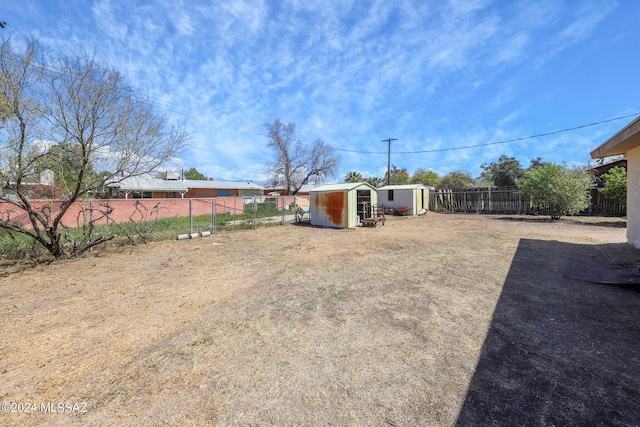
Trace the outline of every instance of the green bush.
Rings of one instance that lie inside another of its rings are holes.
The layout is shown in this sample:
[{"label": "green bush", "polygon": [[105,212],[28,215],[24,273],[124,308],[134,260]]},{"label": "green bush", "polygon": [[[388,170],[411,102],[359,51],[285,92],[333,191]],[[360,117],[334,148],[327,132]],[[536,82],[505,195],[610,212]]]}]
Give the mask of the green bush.
[{"label": "green bush", "polygon": [[610,198],[617,199],[623,207],[626,207],[627,197],[627,169],[620,167],[614,167],[600,177],[604,180],[604,187],[598,190],[604,195]]},{"label": "green bush", "polygon": [[517,184],[522,194],[529,197],[533,205],[543,205],[548,207],[552,219],[556,220],[565,215],[574,215],[588,208],[590,200],[589,190],[591,186],[590,177],[584,169],[576,168],[569,168],[564,165],[546,163],[536,168],[527,170],[523,178],[517,179]]}]

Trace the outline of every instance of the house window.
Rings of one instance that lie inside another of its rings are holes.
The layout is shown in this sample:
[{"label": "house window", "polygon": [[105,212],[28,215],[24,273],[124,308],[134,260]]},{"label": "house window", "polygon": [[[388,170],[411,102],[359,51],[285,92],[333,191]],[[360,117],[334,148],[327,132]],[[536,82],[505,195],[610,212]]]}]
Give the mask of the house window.
[{"label": "house window", "polygon": [[387,197],[389,201],[393,201],[394,199],[394,190],[387,190],[388,192],[388,197]]},{"label": "house window", "polygon": [[111,189],[111,197],[118,197],[119,193],[118,189],[113,187]]},{"label": "house window", "polygon": [[133,195],[132,193],[133,198],[152,198],[152,192],[133,192]]},{"label": "house window", "polygon": [[223,190],[222,189],[218,190],[218,196],[221,197],[229,197],[229,190],[227,189]]},{"label": "house window", "polygon": [[169,198],[176,198],[176,193],[174,192],[167,192],[166,197]]}]

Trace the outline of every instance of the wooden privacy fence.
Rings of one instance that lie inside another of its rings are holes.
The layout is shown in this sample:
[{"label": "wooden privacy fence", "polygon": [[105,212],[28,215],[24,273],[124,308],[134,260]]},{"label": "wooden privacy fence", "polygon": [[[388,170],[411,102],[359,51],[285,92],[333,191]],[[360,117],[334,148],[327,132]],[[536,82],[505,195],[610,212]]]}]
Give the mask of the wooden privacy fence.
[{"label": "wooden privacy fence", "polygon": [[[532,214],[549,215],[548,207],[541,204],[534,204],[515,187],[495,187],[493,188],[477,188],[461,190],[438,190],[430,193],[429,207],[431,211],[440,212],[489,213],[514,214]],[[590,190],[591,194],[591,206],[583,213],[602,215],[618,215],[622,216],[626,214],[626,210],[617,200],[608,198],[602,195],[596,188]]]}]

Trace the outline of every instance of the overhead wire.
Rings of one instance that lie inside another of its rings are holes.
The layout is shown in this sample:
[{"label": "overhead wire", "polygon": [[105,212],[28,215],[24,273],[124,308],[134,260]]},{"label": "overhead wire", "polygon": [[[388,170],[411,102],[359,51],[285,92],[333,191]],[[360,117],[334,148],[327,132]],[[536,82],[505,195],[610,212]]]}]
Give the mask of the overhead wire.
[{"label": "overhead wire", "polygon": [[[537,134],[498,141],[463,146],[409,151],[391,151],[390,154],[420,154],[440,152],[462,150],[509,143],[544,137],[576,130],[599,125],[610,122],[632,117],[640,116],[639,112],[607,119],[562,129]],[[388,154],[388,151],[367,151],[341,148],[331,144],[327,144],[318,139],[314,141],[309,139],[295,136],[295,140],[305,144],[317,145],[321,143],[337,151],[359,154]],[[268,131],[260,129],[254,126],[241,126],[250,132],[265,137],[269,136]],[[198,149],[207,150],[206,148],[198,147]]]}]

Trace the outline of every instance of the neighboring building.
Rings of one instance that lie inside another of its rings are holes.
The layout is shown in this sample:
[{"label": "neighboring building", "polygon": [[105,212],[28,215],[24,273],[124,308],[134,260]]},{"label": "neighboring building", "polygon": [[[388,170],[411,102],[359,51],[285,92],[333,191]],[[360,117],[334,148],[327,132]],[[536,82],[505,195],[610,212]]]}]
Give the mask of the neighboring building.
[{"label": "neighboring building", "polygon": [[220,181],[189,180],[158,179],[145,176],[127,177],[126,179],[106,185],[111,188],[111,197],[118,198],[199,198],[222,197],[242,197],[261,196],[263,192],[263,187],[257,184],[246,182]]},{"label": "neighboring building", "polygon": [[[429,203],[429,192],[430,188],[420,184],[409,184],[405,185],[391,185],[378,188],[378,200],[380,204],[384,205],[385,213],[391,214],[398,210],[403,214],[410,215],[417,215],[423,209],[428,209]],[[402,211],[407,208],[406,212]]]},{"label": "neighboring building", "polygon": [[629,124],[590,153],[593,159],[604,158],[619,155],[624,155],[627,160],[627,241],[637,248],[640,248],[640,116]]},{"label": "neighboring building", "polygon": [[[272,196],[279,196],[286,195],[287,191],[284,187],[270,187],[264,189],[264,194]],[[308,198],[311,190],[317,188],[317,186],[307,185],[302,185],[302,186],[295,196],[303,197]]]},{"label": "neighboring building", "polygon": [[621,167],[627,170],[627,159],[622,156],[616,156],[603,159],[597,162],[596,166],[592,167],[589,171],[592,177],[600,184],[600,176],[609,172],[612,168],[617,167]]},{"label": "neighboring building", "polygon": [[193,198],[214,197],[250,197],[263,195],[264,189],[261,185],[249,182],[221,181],[211,181],[185,180],[182,182],[187,186],[188,190],[187,197]]},{"label": "neighboring building", "polygon": [[351,183],[324,185],[311,190],[310,193],[310,220],[312,225],[324,227],[339,228],[352,228],[360,224],[361,220],[364,216],[367,208],[378,204],[377,189],[369,184],[364,183]]}]

